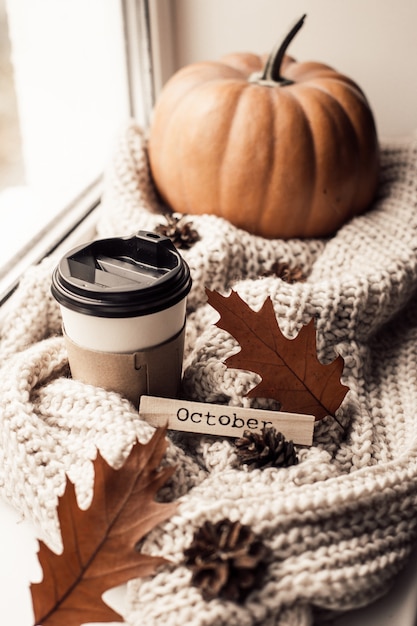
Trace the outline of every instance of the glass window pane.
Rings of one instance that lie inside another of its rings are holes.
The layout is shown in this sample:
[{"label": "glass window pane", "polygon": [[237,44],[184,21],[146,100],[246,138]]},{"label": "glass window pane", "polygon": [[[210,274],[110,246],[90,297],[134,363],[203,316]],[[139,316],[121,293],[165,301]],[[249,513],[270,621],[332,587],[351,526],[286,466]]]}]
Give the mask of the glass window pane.
[{"label": "glass window pane", "polygon": [[129,105],[125,58],[125,46],[121,4],[119,0],[10,0],[0,0],[1,22],[1,59],[0,126],[7,138],[0,167],[0,267],[55,216],[56,216],[102,173],[122,125],[129,115]]}]

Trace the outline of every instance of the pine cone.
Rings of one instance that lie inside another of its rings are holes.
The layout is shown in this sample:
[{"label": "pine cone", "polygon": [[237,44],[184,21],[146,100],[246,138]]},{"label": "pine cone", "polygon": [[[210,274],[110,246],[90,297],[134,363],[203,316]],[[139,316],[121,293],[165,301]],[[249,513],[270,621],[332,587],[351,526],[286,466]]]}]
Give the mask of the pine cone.
[{"label": "pine cone", "polygon": [[159,234],[169,237],[173,243],[178,248],[187,249],[191,247],[195,242],[199,240],[199,234],[192,226],[192,222],[185,221],[186,215],[177,216],[173,214],[168,213],[165,214],[166,224],[160,224],[156,226],[155,231]]},{"label": "pine cone", "polygon": [[189,548],[185,550],[185,564],[193,571],[192,584],[200,588],[204,599],[208,601],[217,597],[238,602],[242,602],[251,590],[259,584],[264,568],[267,550],[263,543],[257,539],[249,526],[243,525],[238,521],[232,522],[226,518],[214,524],[207,520],[195,533],[192,543]]},{"label": "pine cone", "polygon": [[252,468],[279,467],[287,467],[298,463],[298,458],[292,441],[286,441],[285,437],[274,428],[264,428],[261,433],[246,430],[241,438],[235,440],[238,459],[241,465],[245,464]]},{"label": "pine cone", "polygon": [[286,282],[292,284],[296,282],[305,282],[305,277],[301,268],[298,266],[291,268],[288,263],[279,261],[275,261],[270,268],[261,275],[265,277],[272,276],[276,276]]}]

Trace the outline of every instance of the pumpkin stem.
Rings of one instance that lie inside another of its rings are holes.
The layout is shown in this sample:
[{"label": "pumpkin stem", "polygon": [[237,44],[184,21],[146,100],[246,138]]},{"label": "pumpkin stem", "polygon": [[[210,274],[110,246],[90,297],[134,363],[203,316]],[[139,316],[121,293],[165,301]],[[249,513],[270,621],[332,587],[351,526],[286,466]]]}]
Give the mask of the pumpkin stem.
[{"label": "pumpkin stem", "polygon": [[306,15],[305,13],[302,17],[295,22],[282,42],[277,45],[272,52],[269,57],[262,72],[254,74],[249,77],[249,81],[269,85],[275,85],[279,83],[282,85],[288,85],[294,82],[281,76],[281,67],[284,56],[288,47],[295,36],[303,25]]}]

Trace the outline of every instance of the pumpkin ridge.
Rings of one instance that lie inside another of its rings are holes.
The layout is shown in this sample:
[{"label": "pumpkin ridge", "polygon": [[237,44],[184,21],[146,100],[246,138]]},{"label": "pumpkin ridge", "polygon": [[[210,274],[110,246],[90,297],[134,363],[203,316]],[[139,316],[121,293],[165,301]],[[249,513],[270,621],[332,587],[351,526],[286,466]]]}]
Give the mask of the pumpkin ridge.
[{"label": "pumpkin ridge", "polygon": [[[331,179],[315,177],[315,193],[313,197],[320,199],[312,204],[311,210],[306,218],[306,226],[307,230],[321,219],[323,214],[327,214],[326,222],[335,224],[333,230],[341,223],[348,208],[353,206],[358,183],[359,169],[357,161],[348,154],[356,155],[358,150],[358,141],[355,129],[350,118],[337,98],[326,90],[319,88],[312,82],[307,85],[299,85],[294,91],[301,102],[304,98],[308,101],[304,109],[313,136],[316,156],[315,163],[325,158],[336,171],[343,171],[343,181],[333,181],[333,173]],[[327,157],[322,150],[317,150],[320,125],[320,119],[317,113],[317,108],[322,110],[325,127],[331,130],[326,134],[331,138],[331,151]],[[313,93],[320,93],[315,106],[317,107],[313,113],[310,112],[311,104],[311,98]],[[346,145],[345,139],[348,134],[351,138],[354,145]],[[351,168],[350,175],[346,177],[346,164]],[[349,133],[345,132],[349,127]],[[346,154],[342,155],[345,149]],[[341,156],[341,160],[337,159]]]},{"label": "pumpkin ridge", "polygon": [[[226,220],[230,221],[231,214],[236,208],[230,207],[224,199],[225,195],[225,189],[229,188],[230,182],[228,169],[225,165],[227,154],[233,148],[233,144],[232,140],[233,130],[237,125],[237,121],[239,117],[238,110],[242,104],[245,91],[248,89],[249,85],[244,78],[241,84],[239,82],[239,88],[234,91],[235,96],[232,102],[228,101],[227,108],[227,119],[224,123],[227,129],[227,134],[224,138],[224,142],[219,152],[219,157],[217,161],[218,173],[218,178],[216,197],[217,195],[217,205],[220,217]],[[225,81],[221,81],[223,87]]]},{"label": "pumpkin ridge", "polygon": [[[327,89],[323,86],[311,83],[308,85],[308,89],[317,90],[324,94],[337,106],[338,110],[338,114],[342,115],[348,123],[351,128],[356,140],[356,148],[358,148],[358,139],[356,129],[351,117],[348,113],[338,97],[334,94],[331,90]],[[344,88],[345,84],[340,81]]]},{"label": "pumpkin ridge", "polygon": [[[161,195],[167,203],[174,211],[176,210],[182,213],[186,213],[191,210],[192,204],[189,199],[186,167],[180,167],[181,157],[173,161],[169,158],[170,151],[167,147],[167,139],[171,139],[172,135],[178,127],[177,117],[185,114],[181,112],[183,108],[186,112],[188,108],[188,98],[203,85],[207,84],[206,80],[189,84],[189,88],[182,92],[180,96],[171,108],[170,115],[165,122],[164,131],[160,140],[157,159],[158,165],[153,167],[156,172],[160,166],[164,170],[168,170],[175,174],[175,197],[178,199],[172,203],[172,186],[159,183]],[[176,150],[178,157],[187,146],[183,147],[184,135],[180,133],[176,145]],[[168,167],[163,165],[165,158],[168,162]]]},{"label": "pumpkin ridge", "polygon": [[[267,231],[267,226],[268,222],[271,218],[270,217],[265,209],[265,205],[269,206],[268,198],[271,192],[270,185],[270,181],[268,181],[268,185],[266,185],[263,191],[262,202],[261,216],[260,221],[261,227],[261,231]],[[271,167],[271,171],[274,171],[276,166],[276,150],[277,138],[274,125],[271,135],[270,159]],[[274,95],[273,90],[269,89],[269,107],[272,114],[272,118],[274,121]],[[268,173],[265,174],[268,176]]]},{"label": "pumpkin ridge", "polygon": [[[178,71],[175,75],[170,78],[164,87],[164,90],[167,101],[169,98],[170,114],[168,120],[165,124],[165,131],[171,124],[177,108],[189,97],[191,93],[197,89],[201,88],[202,85],[211,84],[216,81],[222,85],[227,80],[217,74],[209,78],[201,73],[201,70],[196,68],[205,68],[216,69],[223,68],[225,65],[217,61],[206,61],[200,63],[185,67]],[[244,84],[246,81],[240,74],[238,77],[239,71],[231,66],[225,66],[230,70],[236,74],[228,79],[234,81],[239,78]],[[179,83],[181,87],[173,101],[170,90],[174,91]],[[161,99],[159,99],[155,107],[155,113],[158,115],[161,105]],[[166,133],[160,129],[158,132],[160,136]],[[187,85],[183,84],[185,77],[187,80]],[[190,79],[193,79],[192,83]]]},{"label": "pumpkin ridge", "polygon": [[225,160],[227,153],[230,148],[232,131],[236,121],[236,114],[241,98],[241,93],[239,93],[239,97],[233,102],[233,109],[230,113],[231,118],[231,122],[228,126],[228,130],[226,139],[222,153],[222,157],[219,169],[219,184],[218,182],[217,204],[220,216],[224,219],[229,219],[227,206],[225,210],[223,201],[225,182],[227,172],[225,171],[225,167],[222,166]]},{"label": "pumpkin ridge", "polygon": [[[315,156],[317,152],[315,132],[314,133],[310,118],[306,113],[305,108],[297,96],[297,88],[295,88],[290,92],[299,107],[302,111],[308,129],[309,137],[309,141],[313,153]],[[316,198],[317,190],[317,184],[318,180],[317,173],[317,162],[315,158],[310,161],[310,167],[315,170],[311,177],[311,187],[310,198]],[[302,236],[305,236],[305,233],[311,232],[311,223],[314,222],[312,218],[312,207],[313,201],[310,199],[309,210],[307,216],[304,212],[304,223]]]},{"label": "pumpkin ridge", "polygon": [[367,108],[369,108],[369,104],[365,95],[361,89],[352,81],[348,79],[344,80],[342,76],[338,76],[337,78],[323,77],[318,77],[313,81],[309,82],[309,87],[320,89],[331,95],[335,97],[330,88],[326,87],[326,83],[329,83],[329,85],[336,84],[346,91],[351,93],[354,98],[361,101],[363,105]]},{"label": "pumpkin ridge", "polygon": [[[188,134],[183,132],[177,133],[179,126],[178,119],[183,119],[189,129],[190,125],[197,131],[205,126],[200,117],[198,108],[190,105],[190,98],[199,98],[201,93],[209,93],[213,90],[228,83],[235,87],[233,91],[236,95],[236,100],[240,98],[240,89],[246,86],[246,81],[242,79],[236,80],[213,77],[212,79],[192,84],[179,98],[165,123],[164,129],[156,158],[157,164],[153,167],[156,172],[159,167],[166,172],[170,172],[170,180],[175,179],[175,185],[169,184],[165,175],[162,184],[159,185],[162,196],[170,207],[182,213],[191,212],[204,212],[200,207],[200,201],[196,207],[195,192],[190,187],[189,177],[195,169],[187,162],[189,139]],[[200,153],[206,149],[205,143],[194,138],[192,141]],[[175,150],[177,157],[173,162],[170,158],[170,150],[166,142],[167,138],[171,146],[175,143]],[[218,160],[215,165],[218,171],[221,171],[222,160]],[[212,186],[211,193],[215,190],[218,199],[218,184]],[[190,108],[198,116],[190,119],[189,114]],[[209,212],[215,210],[210,206]],[[176,141],[171,140],[174,134]],[[228,107],[232,106],[228,100]],[[181,125],[184,131],[186,127]],[[166,158],[167,163],[163,165]]]},{"label": "pumpkin ridge", "polygon": [[[270,187],[270,175],[269,171],[265,171],[264,179],[262,189],[262,195],[259,202],[259,213],[258,222],[260,225],[260,230],[264,231],[268,229],[264,222],[268,223],[271,218],[268,214],[267,209],[270,203],[268,199],[271,192]],[[276,145],[277,139],[274,126],[270,136],[269,155],[270,171],[274,171],[276,160]],[[268,87],[268,99],[267,99],[269,111],[269,119],[274,120],[274,101],[273,103],[274,96],[273,91]]]},{"label": "pumpkin ridge", "polygon": [[[360,139],[358,135],[358,132],[353,121],[346,108],[333,93],[324,87],[322,87],[326,94],[332,98],[337,104],[340,112],[348,122],[352,130],[352,135],[355,140],[355,155],[361,155],[360,144]],[[352,195],[350,206],[354,207],[358,207],[358,192],[360,188],[360,173],[361,166],[360,157],[354,158],[355,164],[355,182],[354,191]],[[358,91],[352,86],[341,81],[338,82],[342,84],[344,89],[348,88],[352,93],[354,97],[358,100]],[[359,92],[362,101],[367,104],[361,92]],[[318,89],[321,87],[317,85],[313,85],[311,86]]]},{"label": "pumpkin ridge", "polygon": [[[215,149],[217,158],[211,154],[214,150],[209,150],[210,154],[207,157],[207,162],[210,162],[210,167],[216,169],[216,175],[212,174],[213,182],[210,187],[211,205],[208,212],[216,211],[219,216],[225,219],[230,219],[228,214],[229,210],[222,199],[224,186],[227,187],[230,181],[226,184],[227,173],[224,163],[226,154],[229,147],[231,133],[237,117],[236,112],[241,101],[242,93],[246,88],[248,84],[245,80],[233,81],[223,80],[219,80],[222,90],[228,83],[230,87],[228,91],[227,98],[222,98],[221,105],[217,106],[215,118],[219,127],[225,128],[221,134],[221,143],[217,143]],[[213,81],[208,84],[203,86],[209,91],[213,88]]]},{"label": "pumpkin ridge", "polygon": [[[352,217],[363,210],[363,206],[371,203],[371,198],[365,203],[361,198],[361,169],[369,167],[368,161],[364,156],[365,150],[361,143],[361,139],[364,129],[357,126],[351,112],[351,102],[347,107],[333,91],[330,86],[338,83],[345,94],[349,94],[353,101],[361,107],[363,114],[368,118],[370,126],[374,121],[365,94],[351,80],[347,83],[341,80],[331,81],[327,89],[325,85],[317,84],[311,84],[310,88],[319,89],[325,93],[338,104],[343,115],[349,122],[356,142],[355,152],[357,156],[355,161],[356,165],[356,182],[351,204],[352,209],[351,214]],[[378,178],[375,175],[375,186]],[[371,170],[369,177],[374,173]],[[373,193],[368,195],[374,197]]]},{"label": "pumpkin ridge", "polygon": [[[171,119],[177,108],[177,107],[181,105],[194,91],[203,87],[204,86],[209,85],[213,88],[213,84],[223,85],[229,81],[232,82],[236,82],[237,79],[232,77],[225,79],[227,78],[217,77],[219,76],[208,79],[201,79],[197,82],[190,84],[188,89],[184,90],[173,106],[171,105]],[[243,85],[246,83],[245,79],[239,77],[239,81],[240,79]]]},{"label": "pumpkin ridge", "polygon": [[[292,187],[288,190],[288,196],[286,204],[287,208],[283,217],[279,218],[285,222],[284,226],[285,232],[292,232],[296,229],[300,230],[300,223],[305,223],[306,208],[306,204],[310,205],[310,198],[314,197],[315,192],[316,168],[316,164],[314,159],[310,160],[308,172],[310,181],[304,181],[303,187],[306,196],[303,202],[299,201],[297,195],[299,190]],[[296,96],[296,85],[292,85],[278,90],[270,89],[271,98],[279,100],[279,104],[274,103],[276,112],[275,116],[276,120],[280,121],[280,117],[283,113],[282,108],[283,97],[290,99],[292,108],[297,107],[300,118],[304,121],[305,125],[304,130],[308,129],[308,142],[310,145],[312,154],[315,154],[314,139],[310,122],[305,113],[304,108]],[[275,203],[269,196],[268,204],[271,208],[269,215],[265,211],[262,216],[265,224],[273,220],[276,212]],[[279,155],[276,148],[274,151],[274,161],[287,163],[281,149]],[[279,148],[282,142],[282,138],[278,130],[274,130],[274,139],[278,144]],[[295,127],[295,133],[300,127]],[[269,195],[270,197],[272,192],[270,189]]]},{"label": "pumpkin ridge", "polygon": [[[218,188],[218,204],[220,216],[227,220],[231,221],[231,214],[236,213],[236,206],[230,206],[229,202],[223,199],[225,196],[224,189],[230,187],[230,176],[233,176],[233,172],[230,172],[228,167],[226,167],[228,151],[234,151],[232,139],[234,129],[240,125],[241,121],[238,113],[239,107],[242,108],[244,104],[244,96],[253,85],[245,80],[243,85],[236,100],[233,104],[233,110],[230,111],[230,121],[228,128],[227,138],[222,151],[220,173]],[[237,211],[242,212],[242,207],[245,205],[240,202],[238,204]],[[248,179],[250,178],[250,174],[248,174]],[[234,163],[233,158],[231,163]]]},{"label": "pumpkin ridge", "polygon": [[[186,100],[191,93],[205,83],[197,73],[198,81],[187,83],[185,89],[183,83],[184,77],[191,78],[195,72],[193,66],[186,66],[171,78],[164,87],[165,93],[171,96],[170,90],[175,91],[178,83],[182,88],[174,99],[169,97],[170,115],[166,116],[165,112],[160,110],[164,101],[160,100],[155,107],[153,119],[151,123],[151,140],[148,145],[148,152],[152,175],[162,199],[170,206],[170,191],[165,183],[165,176],[160,177],[157,172],[167,170],[163,160],[168,159],[168,169],[172,171],[173,164],[170,159],[166,141],[171,137],[171,128],[176,128],[176,115],[179,109],[185,106]],[[183,199],[180,201],[182,212],[187,212],[189,204],[186,200],[186,187],[183,168],[178,168],[178,159],[175,163],[176,175],[176,195]],[[205,66],[215,66],[216,62],[205,62]],[[157,138],[154,129],[157,125],[158,133]],[[164,120],[161,128],[161,116]]]}]

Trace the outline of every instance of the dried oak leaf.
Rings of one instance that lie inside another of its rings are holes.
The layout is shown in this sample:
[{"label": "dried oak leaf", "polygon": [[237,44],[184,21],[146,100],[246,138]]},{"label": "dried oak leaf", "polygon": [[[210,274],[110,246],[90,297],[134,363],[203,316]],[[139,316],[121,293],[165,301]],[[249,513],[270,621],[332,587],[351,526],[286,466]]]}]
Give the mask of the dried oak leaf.
[{"label": "dried oak leaf", "polygon": [[340,380],[343,370],[344,362],[340,354],[332,363],[324,364],[319,361],[317,355],[315,326],[313,319],[299,331],[298,335],[292,339],[285,337],[279,327],[271,300],[268,296],[259,312],[253,311],[233,290],[229,296],[223,296],[217,292],[206,289],[208,301],[220,314],[220,318],[216,325],[231,334],[241,346],[241,350],[225,360],[226,367],[252,371],[261,376],[261,381],[246,396],[269,398],[279,401],[282,411],[314,415],[317,421],[329,415],[334,416],[349,389]]},{"label": "dried oak leaf", "polygon": [[133,578],[151,575],[159,565],[168,562],[163,558],[139,553],[135,548],[138,541],[152,529],[174,513],[177,505],[173,503],[159,503],[154,499],[157,492],[174,472],[176,467],[158,467],[166,449],[165,428],[159,428],[147,444],[136,442],[122,467],[114,470],[98,453],[94,463],[95,476],[92,501],[87,509],[81,510],[77,503],[74,485],[67,479],[65,492],[59,500],[57,509],[64,551],[60,554],[53,553],[43,542],[39,542],[38,558],[43,571],[43,581],[30,585],[36,626],[77,626],[92,622],[123,622],[123,618],[102,600],[102,595],[106,590],[124,583]]}]

